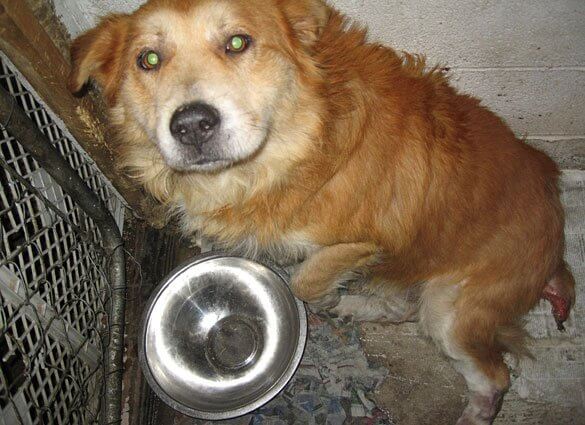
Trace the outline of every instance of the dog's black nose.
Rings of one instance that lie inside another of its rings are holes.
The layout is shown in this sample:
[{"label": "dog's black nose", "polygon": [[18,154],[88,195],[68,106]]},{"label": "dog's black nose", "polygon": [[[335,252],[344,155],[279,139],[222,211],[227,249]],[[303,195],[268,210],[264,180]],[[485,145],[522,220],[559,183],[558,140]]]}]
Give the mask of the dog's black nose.
[{"label": "dog's black nose", "polygon": [[218,111],[210,105],[201,102],[197,102],[182,106],[176,110],[171,119],[170,126],[171,133],[175,139],[181,143],[191,145],[202,145],[212,138],[220,123],[220,117]]}]

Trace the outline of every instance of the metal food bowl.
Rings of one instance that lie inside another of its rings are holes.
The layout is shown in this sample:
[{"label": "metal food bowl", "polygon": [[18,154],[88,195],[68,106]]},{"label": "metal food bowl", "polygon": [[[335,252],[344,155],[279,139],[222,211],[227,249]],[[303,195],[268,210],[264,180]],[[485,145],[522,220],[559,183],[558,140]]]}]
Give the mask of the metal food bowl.
[{"label": "metal food bowl", "polygon": [[303,304],[294,298],[287,284],[286,275],[279,269],[236,256],[213,253],[200,256],[173,271],[158,287],[148,303],[143,320],[139,352],[141,366],[150,385],[159,397],[176,410],[193,417],[216,420],[244,415],[266,403],[282,390],[294,373],[301,359],[306,340],[307,322]]}]

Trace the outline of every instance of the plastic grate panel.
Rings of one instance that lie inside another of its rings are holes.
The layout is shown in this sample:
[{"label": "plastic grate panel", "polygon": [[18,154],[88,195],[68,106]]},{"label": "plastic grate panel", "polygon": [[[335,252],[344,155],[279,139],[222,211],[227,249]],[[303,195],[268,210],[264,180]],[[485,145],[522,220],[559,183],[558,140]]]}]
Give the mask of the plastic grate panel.
[{"label": "plastic grate panel", "polygon": [[[0,424],[100,424],[105,390],[105,362],[109,339],[109,304],[112,294],[108,278],[109,259],[102,248],[103,242],[99,229],[76,203],[39,165],[27,152],[25,148],[0,125],[0,157],[5,162],[0,168]],[[97,196],[101,198],[121,227],[125,208],[123,201],[100,171],[53,114],[41,101],[4,56],[0,53],[0,85],[9,90],[31,119],[31,124],[39,128]],[[15,175],[25,179],[35,190],[29,190]]]}]

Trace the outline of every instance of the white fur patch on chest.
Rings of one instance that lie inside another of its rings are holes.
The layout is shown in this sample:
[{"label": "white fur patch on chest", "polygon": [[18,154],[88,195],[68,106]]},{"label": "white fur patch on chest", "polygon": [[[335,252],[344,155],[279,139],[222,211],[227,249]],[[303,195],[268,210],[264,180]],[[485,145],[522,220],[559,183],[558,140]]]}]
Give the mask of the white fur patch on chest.
[{"label": "white fur patch on chest", "polygon": [[311,239],[306,232],[300,231],[295,231],[283,236],[280,242],[280,247],[276,250],[276,254],[283,258],[280,260],[276,260],[283,264],[291,264],[299,262],[311,255],[321,247]]},{"label": "white fur patch on chest", "polygon": [[249,236],[241,240],[233,247],[224,246],[224,248],[250,258],[258,258],[267,257],[271,260],[283,266],[286,266],[298,263],[302,261],[314,252],[320,247],[312,241],[301,232],[296,231],[282,236],[279,240],[275,240],[268,244],[260,244],[254,236]]},{"label": "white fur patch on chest", "polygon": [[[202,247],[204,246],[207,251],[214,249],[227,251],[250,258],[254,258],[259,259],[263,257],[267,258],[283,266],[293,265],[302,261],[321,247],[313,241],[303,232],[296,231],[291,233],[284,235],[279,239],[267,244],[261,244],[255,236],[251,235],[234,242],[228,242],[215,239],[197,232],[195,238],[198,244],[203,242]],[[193,230],[192,224],[189,228]]]}]

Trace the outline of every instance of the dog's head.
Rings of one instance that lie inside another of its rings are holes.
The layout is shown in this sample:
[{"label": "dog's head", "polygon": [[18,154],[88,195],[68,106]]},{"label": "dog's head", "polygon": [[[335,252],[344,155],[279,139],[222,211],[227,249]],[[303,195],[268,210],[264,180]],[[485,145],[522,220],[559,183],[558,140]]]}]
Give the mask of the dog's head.
[{"label": "dog's head", "polygon": [[254,156],[262,148],[274,127],[277,114],[284,104],[290,107],[295,105],[299,84],[299,68],[304,56],[310,56],[310,50],[328,16],[328,7],[319,0],[152,0],[132,15],[114,15],[105,19],[96,27],[75,40],[71,49],[73,66],[69,83],[70,90],[78,93],[91,78],[98,83],[111,107],[123,108],[126,119],[132,119],[158,148],[167,165],[176,170],[208,172],[218,171]]}]

